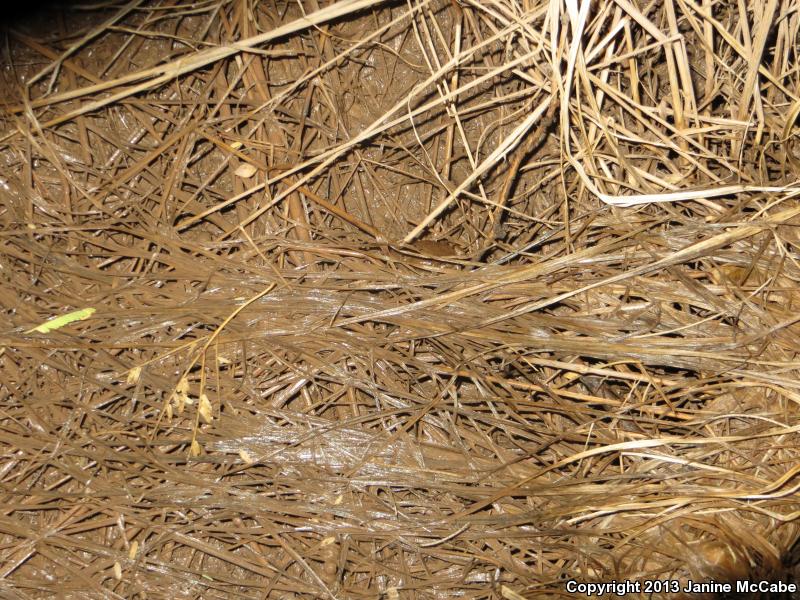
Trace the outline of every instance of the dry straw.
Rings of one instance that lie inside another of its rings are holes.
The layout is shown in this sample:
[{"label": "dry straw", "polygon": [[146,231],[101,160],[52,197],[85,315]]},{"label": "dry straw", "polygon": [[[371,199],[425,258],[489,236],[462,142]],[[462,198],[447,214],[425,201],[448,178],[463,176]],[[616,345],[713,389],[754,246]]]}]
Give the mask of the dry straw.
[{"label": "dry straw", "polygon": [[15,598],[541,598],[567,595],[564,581],[790,579],[796,564],[798,465],[798,280],[798,37],[800,14],[791,2],[470,0],[183,3],[133,0],[9,20],[4,27],[0,139],[0,493],[0,593]]}]

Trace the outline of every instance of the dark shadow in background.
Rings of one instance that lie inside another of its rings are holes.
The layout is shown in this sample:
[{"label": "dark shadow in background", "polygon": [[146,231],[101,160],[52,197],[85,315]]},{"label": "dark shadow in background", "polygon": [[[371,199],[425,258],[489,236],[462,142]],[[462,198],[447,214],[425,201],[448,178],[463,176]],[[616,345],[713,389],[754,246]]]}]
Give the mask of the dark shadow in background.
[{"label": "dark shadow in background", "polygon": [[64,13],[73,10],[72,5],[77,3],[63,2],[52,0],[39,1],[35,0],[6,0],[0,20],[0,29],[17,28],[33,32],[33,31],[45,33],[48,23],[54,24],[54,16],[58,13]]}]

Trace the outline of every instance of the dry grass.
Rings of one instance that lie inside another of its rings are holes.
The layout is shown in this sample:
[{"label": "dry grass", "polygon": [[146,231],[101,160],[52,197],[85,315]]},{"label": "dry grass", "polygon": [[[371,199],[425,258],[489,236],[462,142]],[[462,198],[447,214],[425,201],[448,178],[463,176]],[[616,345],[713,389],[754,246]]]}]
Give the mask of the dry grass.
[{"label": "dry grass", "polygon": [[[798,36],[800,14],[790,2],[573,2],[423,0],[419,2],[140,2],[77,8],[7,25],[3,33],[0,198],[0,596],[11,598],[529,598],[566,596],[565,580],[770,578],[792,565],[800,511],[798,335],[800,204],[797,199]],[[33,331],[46,318],[90,308],[97,311],[51,331]]]}]

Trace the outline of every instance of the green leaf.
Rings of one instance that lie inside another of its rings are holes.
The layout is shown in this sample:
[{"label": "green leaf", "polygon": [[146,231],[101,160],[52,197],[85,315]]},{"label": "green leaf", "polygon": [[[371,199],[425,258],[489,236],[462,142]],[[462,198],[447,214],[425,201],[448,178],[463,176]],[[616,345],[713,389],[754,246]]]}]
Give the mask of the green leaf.
[{"label": "green leaf", "polygon": [[96,309],[90,307],[65,314],[51,319],[33,328],[26,331],[27,334],[35,332],[43,333],[47,333],[60,328],[72,322],[80,320],[85,320],[95,313]]}]

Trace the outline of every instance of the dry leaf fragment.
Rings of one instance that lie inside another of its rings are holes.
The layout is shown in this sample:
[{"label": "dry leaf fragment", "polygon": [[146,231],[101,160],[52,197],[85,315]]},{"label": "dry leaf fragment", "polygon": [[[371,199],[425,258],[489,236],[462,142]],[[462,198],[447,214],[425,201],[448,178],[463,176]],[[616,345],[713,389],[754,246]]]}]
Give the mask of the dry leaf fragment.
[{"label": "dry leaf fragment", "polygon": [[501,589],[501,595],[508,600],[526,600],[523,596],[518,593],[510,588],[502,584]]},{"label": "dry leaf fragment", "polygon": [[185,405],[189,399],[185,394],[175,393],[172,398],[170,404],[175,406],[176,410],[179,415],[183,413]]},{"label": "dry leaf fragment", "polygon": [[142,369],[141,366],[136,366],[129,370],[126,380],[126,384],[134,384],[138,382],[140,378]]},{"label": "dry leaf fragment", "polygon": [[252,165],[248,163],[243,163],[236,169],[235,174],[236,176],[247,179],[252,177],[257,172],[257,168]]},{"label": "dry leaf fragment", "polygon": [[188,395],[189,385],[188,379],[184,376],[180,380],[177,385],[174,393],[171,399],[171,403],[174,404],[176,410],[179,415],[183,413],[185,405],[192,404],[191,400]]},{"label": "dry leaf fragment", "polygon": [[201,394],[199,398],[198,409],[200,416],[206,424],[210,424],[213,419],[213,408],[206,394]]},{"label": "dry leaf fragment", "polygon": [[196,440],[192,440],[190,451],[190,455],[194,457],[200,456],[202,452],[202,448],[200,444]]}]

